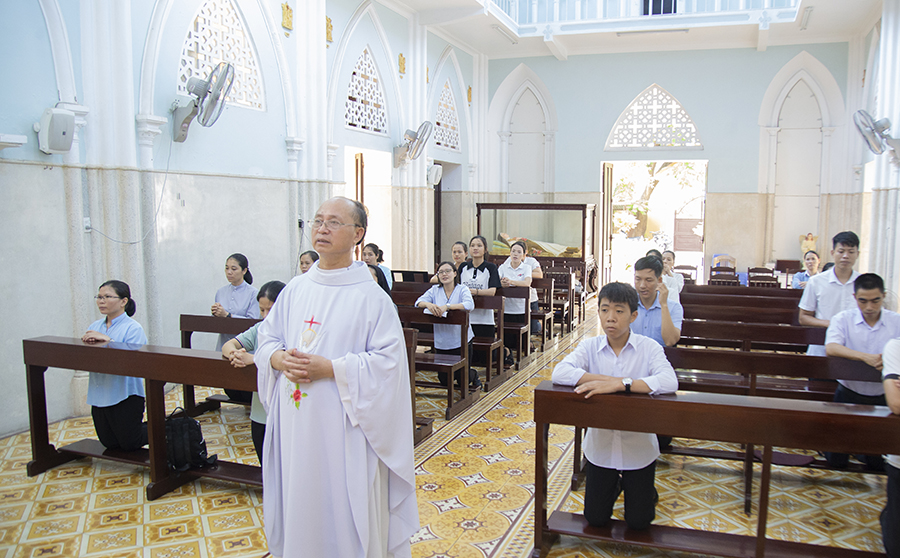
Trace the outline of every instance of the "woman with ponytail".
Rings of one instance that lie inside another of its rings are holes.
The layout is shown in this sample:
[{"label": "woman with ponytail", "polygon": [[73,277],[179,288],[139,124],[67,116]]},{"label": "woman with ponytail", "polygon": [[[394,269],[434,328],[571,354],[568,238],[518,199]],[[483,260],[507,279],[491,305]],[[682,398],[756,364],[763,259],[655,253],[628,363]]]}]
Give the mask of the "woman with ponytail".
[{"label": "woman with ponytail", "polygon": [[384,261],[383,256],[383,251],[374,243],[365,244],[362,254],[362,258],[364,262],[371,266],[377,266],[383,272],[389,288],[392,288],[392,274],[390,269],[382,263]]},{"label": "woman with ponytail", "polygon": [[[226,261],[225,272],[229,284],[219,289],[216,294],[214,303],[211,308],[212,315],[218,317],[230,317],[259,319],[260,317],[257,301],[258,290],[252,287],[253,278],[250,272],[248,260],[243,254],[236,253],[229,256]],[[221,333],[215,350],[220,351],[226,342],[235,337]]]},{"label": "woman with ponytail", "polygon": [[[147,444],[147,433],[146,424],[142,423],[144,408],[144,380],[139,378],[90,372],[87,401],[91,405],[93,421],[99,440],[106,448],[127,451],[136,450]],[[131,296],[129,285],[121,281],[111,280],[102,284],[95,299],[99,310],[105,317],[91,324],[88,331],[81,337],[84,343],[97,343],[114,342],[143,345],[148,341],[141,325],[130,317],[136,312],[136,305]]]}]

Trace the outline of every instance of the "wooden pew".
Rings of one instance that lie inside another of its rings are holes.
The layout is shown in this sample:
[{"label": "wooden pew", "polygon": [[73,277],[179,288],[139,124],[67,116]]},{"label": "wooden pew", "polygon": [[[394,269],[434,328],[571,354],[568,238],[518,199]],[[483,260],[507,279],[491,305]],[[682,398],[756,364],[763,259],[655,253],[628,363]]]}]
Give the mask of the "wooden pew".
[{"label": "wooden pew", "polygon": [[553,323],[554,319],[553,302],[554,280],[551,278],[532,278],[532,287],[537,291],[539,312],[532,312],[531,318],[540,322],[542,326],[541,337],[541,351],[545,352],[549,342],[554,338]]},{"label": "wooden pew", "polygon": [[780,324],[754,324],[716,321],[684,320],[682,324],[681,335],[678,346],[728,347],[748,351],[755,350],[805,353],[809,344],[824,345],[826,328],[802,326],[791,326]]},{"label": "wooden pew", "polygon": [[783,308],[749,307],[734,306],[726,307],[690,304],[683,304],[684,319],[692,319],[755,323],[761,323],[799,325],[799,308],[787,309]]},{"label": "wooden pew", "polygon": [[416,416],[415,363],[415,358],[417,346],[417,330],[409,328],[403,329],[407,353],[410,381],[411,398],[414,427],[414,445],[418,445],[423,440],[432,434],[433,428],[433,419],[424,417],[420,418]]},{"label": "wooden pew", "polygon": [[683,305],[702,305],[724,307],[744,307],[775,308],[796,310],[798,306],[798,301],[789,297],[773,297],[750,295],[715,294],[685,293],[680,295],[680,303]]},{"label": "wooden pew", "polygon": [[527,363],[531,354],[530,334],[531,328],[531,314],[529,301],[530,295],[530,287],[503,287],[496,290],[496,294],[505,298],[520,299],[524,299],[524,323],[517,323],[506,320],[503,327],[503,333],[502,338],[506,335],[515,336],[516,340],[515,351],[515,360],[514,369],[521,370]]},{"label": "wooden pew", "polygon": [[[86,344],[77,338],[48,337],[23,340],[24,361],[26,366],[33,459],[27,465],[27,475],[33,476],[64,463],[84,457],[102,458],[150,467],[150,481],[146,489],[147,499],[153,500],[198,477],[205,477],[262,486],[261,467],[220,460],[212,467],[194,469],[178,474],[169,471],[166,458],[164,385],[167,381],[251,391],[257,390],[257,367],[233,368],[217,351],[205,351],[147,345],[139,346],[113,342],[95,345]],[[148,421],[149,448],[130,452],[107,450],[98,440],[86,439],[56,449],[49,441],[44,374],[48,367],[141,377],[145,379],[146,405]]]},{"label": "wooden pew", "polygon": [[428,283],[433,273],[425,271],[399,270],[391,270],[393,280],[393,284],[404,282],[421,282]]},{"label": "wooden pew", "polygon": [[476,309],[486,309],[492,311],[495,319],[495,333],[493,337],[474,337],[472,341],[473,352],[485,353],[486,370],[484,386],[485,391],[489,391],[497,387],[513,375],[503,365],[503,353],[504,309],[504,300],[502,296],[481,296],[473,297]]},{"label": "wooden pew", "polygon": [[[181,314],[180,319],[181,343],[182,348],[190,349],[193,332],[215,333],[235,336],[245,331],[261,320],[249,318],[223,318],[207,315],[197,315]],[[219,408],[221,403],[230,403],[244,405],[250,405],[246,403],[233,401],[225,395],[219,394],[208,397],[206,401],[198,405],[195,400],[194,385],[183,384],[183,406],[187,414],[193,417]],[[256,391],[256,386],[250,391]]]},{"label": "wooden pew", "polygon": [[[887,407],[880,407],[691,392],[655,396],[632,394],[601,395],[586,399],[568,387],[556,386],[545,380],[534,391],[534,419],[537,431],[535,465],[535,542],[532,558],[543,557],[560,534],[635,545],[720,556],[761,558],[766,555],[782,557],[849,558],[875,558],[884,554],[772,540],[766,537],[773,446],[869,454],[900,453],[900,417],[891,414]],[[582,515],[557,511],[547,513],[549,424],[559,424],[686,436],[692,438],[762,446],[762,469],[759,486],[758,524],[755,537],[656,525],[644,531],[629,531],[621,520],[613,520],[604,529],[589,526]],[[838,430],[843,436],[833,436]]]},{"label": "wooden pew", "polygon": [[[423,309],[413,307],[397,306],[399,318],[404,327],[410,327],[416,324],[427,324],[460,325],[461,355],[448,355],[432,353],[415,353],[415,371],[428,371],[443,372],[447,374],[449,385],[446,386],[438,382],[415,381],[415,386],[443,389],[447,389],[447,408],[445,414],[446,420],[450,420],[476,402],[479,396],[479,391],[469,391],[468,378],[469,359],[467,334],[468,330],[468,312],[461,310],[449,310],[446,317],[437,317],[424,313]],[[455,374],[459,370],[462,377],[459,401],[454,401],[454,394]]]},{"label": "wooden pew", "polygon": [[424,282],[402,281],[404,282],[397,282],[392,289],[392,294],[396,292],[413,293],[417,295],[417,296],[423,294],[435,285],[426,281]]},{"label": "wooden pew", "polygon": [[764,296],[769,297],[776,296],[796,299],[798,303],[802,296],[803,290],[797,289],[775,289],[754,287],[736,286],[727,286],[705,285],[685,284],[682,293],[682,297],[685,293],[708,294],[723,294],[757,296]]},{"label": "wooden pew", "polygon": [[574,274],[570,268],[548,268],[544,270],[544,277],[549,278],[554,280],[554,312],[559,311],[561,335],[564,330],[566,335],[573,330],[575,320],[574,316],[575,308],[574,281]]}]

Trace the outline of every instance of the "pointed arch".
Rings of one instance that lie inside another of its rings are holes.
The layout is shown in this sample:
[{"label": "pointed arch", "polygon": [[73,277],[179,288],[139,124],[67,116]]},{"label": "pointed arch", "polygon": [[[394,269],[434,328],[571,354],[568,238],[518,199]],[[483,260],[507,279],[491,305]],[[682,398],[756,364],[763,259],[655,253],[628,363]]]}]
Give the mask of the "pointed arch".
[{"label": "pointed arch", "polygon": [[443,148],[456,151],[460,151],[460,138],[459,121],[455,98],[453,94],[450,80],[448,78],[443,85],[436,113],[434,140],[436,145]]},{"label": "pointed arch", "polygon": [[[464,87],[465,81],[454,47],[448,44],[440,56],[433,75],[435,79],[429,84],[428,91],[428,107],[433,107],[437,101],[436,96],[443,93],[443,89],[439,89],[437,85],[438,79],[441,75],[446,64],[451,64],[456,77],[456,81],[460,92],[464,92]],[[462,121],[465,125],[464,131],[465,135],[461,134],[460,142],[468,139],[468,135],[472,129],[470,108],[468,103],[463,103],[461,115],[459,109],[460,105],[456,104],[458,116],[462,116]],[[475,159],[473,142],[469,141],[464,141],[467,147],[469,162]]]},{"label": "pointed arch", "polygon": [[344,116],[345,126],[351,129],[362,130],[386,135],[388,131],[385,97],[379,71],[367,45],[363,50],[358,59],[350,78]]},{"label": "pointed arch", "polygon": [[[346,52],[358,27],[365,16],[369,17],[373,25],[381,47],[385,54],[387,60],[395,60],[385,29],[378,15],[372,0],[364,0],[356,9],[343,32],[335,53],[334,64],[328,84],[327,101],[327,116],[326,120],[328,144],[334,144],[334,124],[336,120],[335,115],[341,70],[346,57]],[[388,126],[388,130],[401,130],[401,116],[405,113],[400,93],[401,89],[399,78],[396,72],[391,71],[386,74],[392,86],[389,90],[393,93],[385,96]]]},{"label": "pointed arch", "polygon": [[265,96],[257,53],[243,17],[232,0],[206,0],[200,5],[189,27],[184,40],[178,69],[177,92],[186,96],[188,80],[193,77],[206,78],[217,64],[223,61],[231,63],[235,68],[234,83],[226,101],[234,105],[265,111]]},{"label": "pointed arch", "polygon": [[558,129],[558,119],[552,95],[539,76],[522,62],[502,82],[495,93],[490,105],[488,117],[488,127],[491,134],[491,159],[499,162],[498,168],[491,171],[491,182],[498,185],[499,191],[507,191],[509,182],[509,142],[511,134],[511,121],[516,105],[526,90],[530,91],[538,101],[544,116],[545,123],[543,132],[544,140],[543,183],[544,192],[553,192],[555,187],[555,134]]},{"label": "pointed arch", "polygon": [[830,71],[820,61],[804,50],[783,66],[773,78],[764,95],[760,110],[758,124],[765,127],[778,127],[778,119],[784,100],[799,80],[804,80],[815,96],[822,113],[822,122],[824,127],[841,126],[844,122],[844,100],[839,86]]},{"label": "pointed arch", "polygon": [[610,132],[605,145],[604,151],[625,151],[658,149],[671,150],[702,150],[703,146],[695,123],[681,104],[674,96],[662,87],[654,83],[639,94],[620,115]]}]

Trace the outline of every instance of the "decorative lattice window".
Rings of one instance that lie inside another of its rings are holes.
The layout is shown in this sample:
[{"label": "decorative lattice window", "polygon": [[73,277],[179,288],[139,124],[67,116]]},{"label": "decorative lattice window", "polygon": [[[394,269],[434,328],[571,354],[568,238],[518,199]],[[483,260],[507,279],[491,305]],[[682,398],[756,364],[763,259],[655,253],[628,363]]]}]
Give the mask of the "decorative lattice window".
[{"label": "decorative lattice window", "polygon": [[678,101],[662,87],[653,84],[641,93],[623,112],[615,124],[606,142],[605,150],[686,149],[702,149],[703,147],[693,121]]},{"label": "decorative lattice window", "polygon": [[360,56],[353,71],[349,87],[348,97],[345,104],[345,123],[347,127],[365,130],[382,134],[387,134],[387,119],[384,93],[374,60],[366,47]]},{"label": "decorative lattice window", "polygon": [[450,82],[448,79],[443,86],[437,110],[434,135],[436,145],[445,148],[459,151],[460,147],[459,122],[455,101]]},{"label": "decorative lattice window", "polygon": [[190,78],[195,77],[206,79],[214,67],[221,61],[232,63],[235,71],[234,83],[226,102],[236,105],[265,111],[265,101],[262,78],[259,69],[258,59],[244,23],[231,0],[207,0],[200,7],[185,38],[180,59],[177,92],[187,96],[187,83]]}]

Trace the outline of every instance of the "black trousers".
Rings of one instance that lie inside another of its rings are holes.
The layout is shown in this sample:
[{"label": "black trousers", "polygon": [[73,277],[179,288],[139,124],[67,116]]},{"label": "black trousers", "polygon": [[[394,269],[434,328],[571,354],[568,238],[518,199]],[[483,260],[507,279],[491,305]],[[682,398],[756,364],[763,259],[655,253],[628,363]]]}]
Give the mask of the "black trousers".
[{"label": "black trousers", "polygon": [[885,467],[888,476],[887,491],[887,504],[881,514],[880,520],[885,551],[888,558],[900,558],[900,469],[894,467],[890,464],[886,462]]},{"label": "black trousers", "polygon": [[[865,396],[851,390],[840,384],[839,383],[832,400],[836,402],[869,405],[877,405],[886,406],[885,395],[875,396]],[[876,471],[884,470],[884,458],[880,455],[858,455],[856,458],[865,463],[868,469]],[[825,452],[826,459],[831,466],[838,468],[842,468],[847,466],[849,462],[849,455],[840,453]]]},{"label": "black trousers", "polygon": [[[541,334],[542,330],[542,321],[535,319],[531,319],[531,335],[537,335]],[[530,307],[532,314],[540,311],[539,302],[537,301],[530,302]]]},{"label": "black trousers", "polygon": [[266,426],[264,423],[259,423],[251,420],[251,433],[253,445],[259,461],[260,466],[262,466],[263,462],[262,452]]},{"label": "black trousers", "polygon": [[[460,348],[454,349],[435,349],[435,354],[457,355],[461,354]],[[478,379],[478,374],[473,368],[469,367],[468,372],[468,382],[470,385],[475,384]],[[448,380],[448,374],[444,372],[437,372],[438,378],[441,384],[449,387]],[[461,386],[462,378],[462,370],[457,370],[454,374],[455,378],[455,382],[457,386]],[[472,344],[469,343],[468,351],[471,359],[472,351]]]},{"label": "black trousers", "polygon": [[624,490],[625,520],[629,529],[647,529],[655,517],[655,508],[658,497],[654,484],[656,460],[642,469],[621,471],[596,466],[588,461],[585,469],[586,477],[584,504],[584,515],[590,525],[600,527],[605,526],[611,518],[615,502],[620,492]]},{"label": "black trousers", "polygon": [[127,451],[135,451],[148,443],[147,424],[142,422],[144,410],[144,397],[132,395],[115,405],[103,407],[92,406],[91,412],[96,432],[100,441],[106,448]]}]

